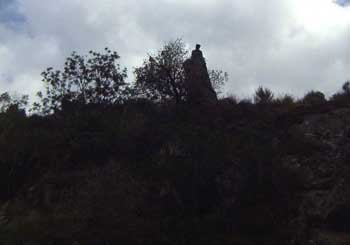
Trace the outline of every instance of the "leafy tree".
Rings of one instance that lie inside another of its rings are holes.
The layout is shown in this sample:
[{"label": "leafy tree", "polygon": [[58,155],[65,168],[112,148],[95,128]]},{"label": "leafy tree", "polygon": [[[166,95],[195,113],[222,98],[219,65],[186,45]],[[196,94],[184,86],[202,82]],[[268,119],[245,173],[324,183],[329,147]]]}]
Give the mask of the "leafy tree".
[{"label": "leafy tree", "polygon": [[45,92],[39,92],[38,95],[41,100],[41,104],[37,103],[33,107],[40,108],[44,113],[48,113],[61,108],[63,102],[77,102],[83,104],[95,103],[98,104],[111,104],[120,102],[129,93],[125,80],[127,76],[126,69],[121,69],[117,61],[121,57],[116,53],[106,48],[104,53],[100,53],[92,51],[86,56],[81,56],[74,52],[67,58],[62,71],[53,69],[52,67],[47,68],[42,74],[45,85]]},{"label": "leafy tree", "polygon": [[349,95],[350,95],[350,80],[348,81],[347,81],[343,84],[342,89],[344,94]]},{"label": "leafy tree", "polygon": [[322,92],[318,91],[311,91],[307,93],[302,100],[302,103],[306,105],[316,105],[325,103],[326,101],[325,95]]},{"label": "leafy tree", "polygon": [[268,104],[272,102],[274,97],[274,95],[272,91],[269,89],[261,86],[257,88],[254,95],[254,102],[257,104]]},{"label": "leafy tree", "polygon": [[154,100],[159,100],[174,99],[179,102],[185,99],[186,92],[185,87],[185,75],[183,67],[183,64],[187,57],[188,51],[185,47],[185,45],[181,39],[176,40],[165,44],[163,48],[159,50],[157,56],[149,56],[149,60],[145,60],[142,66],[135,69],[136,83],[136,87],[140,94]]},{"label": "leafy tree", "polygon": [[[157,101],[174,100],[178,103],[186,100],[185,74],[183,64],[188,57],[189,52],[184,42],[180,39],[176,39],[175,41],[171,41],[165,44],[161,50],[154,56],[149,56],[149,58],[143,62],[142,66],[135,69],[136,85],[136,89],[141,96]],[[216,90],[219,91],[223,84],[227,81],[228,75],[220,70],[209,70],[210,79]]]},{"label": "leafy tree", "polygon": [[29,99],[28,95],[22,95],[14,94],[12,95],[7,92],[0,94],[0,112],[6,112],[10,110],[23,110],[24,112],[24,108],[28,105],[28,99]]}]

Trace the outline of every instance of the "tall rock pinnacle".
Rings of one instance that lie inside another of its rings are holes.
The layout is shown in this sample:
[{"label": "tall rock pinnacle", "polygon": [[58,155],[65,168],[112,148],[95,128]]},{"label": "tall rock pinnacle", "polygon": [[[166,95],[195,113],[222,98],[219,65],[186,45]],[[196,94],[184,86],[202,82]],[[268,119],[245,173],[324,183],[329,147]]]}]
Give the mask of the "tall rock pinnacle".
[{"label": "tall rock pinnacle", "polygon": [[208,105],[215,104],[217,101],[217,96],[211,84],[207,68],[206,63],[201,50],[200,49],[200,44],[196,44],[196,49],[192,51],[191,58],[188,59],[183,63],[185,72],[188,101],[193,104],[197,104]]}]

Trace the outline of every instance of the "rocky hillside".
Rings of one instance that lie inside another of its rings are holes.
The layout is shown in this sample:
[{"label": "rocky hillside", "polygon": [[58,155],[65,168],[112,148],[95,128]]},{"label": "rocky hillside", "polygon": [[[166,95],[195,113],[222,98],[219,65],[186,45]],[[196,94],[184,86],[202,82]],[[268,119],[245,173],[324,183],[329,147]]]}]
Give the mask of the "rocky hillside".
[{"label": "rocky hillside", "polygon": [[314,105],[296,104],[254,104],[224,99],[219,104],[206,107],[190,107],[186,105],[157,104],[146,101],[130,101],[124,105],[105,107],[75,105],[48,116],[26,116],[22,113],[11,111],[0,115],[0,154],[1,174],[0,244],[103,244],[240,244],[244,245],[261,244],[275,245],[288,244],[350,244],[350,107],[329,102]]}]

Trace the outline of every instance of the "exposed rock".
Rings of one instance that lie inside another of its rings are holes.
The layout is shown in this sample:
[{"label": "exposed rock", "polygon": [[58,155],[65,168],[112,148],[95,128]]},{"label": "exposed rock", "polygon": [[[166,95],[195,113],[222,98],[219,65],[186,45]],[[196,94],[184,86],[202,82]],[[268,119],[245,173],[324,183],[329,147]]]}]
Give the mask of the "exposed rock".
[{"label": "exposed rock", "polygon": [[207,68],[206,63],[201,50],[200,49],[200,45],[196,44],[196,49],[192,51],[192,55],[191,58],[185,61],[184,66],[186,78],[186,84],[188,96],[188,101],[193,104],[198,104],[209,105],[217,103],[217,96],[211,84]]},{"label": "exposed rock", "polygon": [[[300,191],[301,199],[299,210],[300,220],[300,226],[308,227],[317,226],[323,229],[329,229],[331,225],[341,231],[349,229],[348,223],[344,223],[350,210],[350,182],[348,178],[350,171],[348,150],[350,146],[349,128],[350,122],[350,109],[341,109],[327,113],[310,115],[306,116],[301,124],[293,126],[289,134],[297,134],[299,141],[306,148],[308,155],[291,155],[284,159],[282,164],[301,179],[302,186]],[[325,231],[320,231],[318,238],[311,239],[309,244],[339,244],[337,243],[329,243],[321,237],[327,237]]]}]

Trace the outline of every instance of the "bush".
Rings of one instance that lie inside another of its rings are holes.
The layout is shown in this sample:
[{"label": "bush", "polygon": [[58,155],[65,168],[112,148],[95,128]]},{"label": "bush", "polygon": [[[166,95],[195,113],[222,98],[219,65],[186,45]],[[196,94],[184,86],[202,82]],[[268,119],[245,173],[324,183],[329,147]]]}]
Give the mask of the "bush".
[{"label": "bush", "polygon": [[338,102],[343,104],[345,103],[349,103],[350,101],[350,81],[346,81],[342,86],[342,91],[335,94],[330,98],[331,101]]},{"label": "bush", "polygon": [[229,105],[236,105],[238,104],[238,100],[237,97],[233,96],[235,95],[231,95],[222,99],[219,100],[220,104]]},{"label": "bush", "polygon": [[255,104],[268,104],[272,103],[274,96],[273,92],[269,89],[261,86],[255,91],[254,100]]},{"label": "bush", "polygon": [[301,102],[305,105],[318,105],[326,103],[327,101],[324,94],[322,92],[318,91],[309,91],[304,97]]},{"label": "bush", "polygon": [[276,98],[274,102],[279,105],[291,106],[292,105],[295,103],[295,100],[293,96],[287,94],[285,95],[281,96],[283,97]]}]

